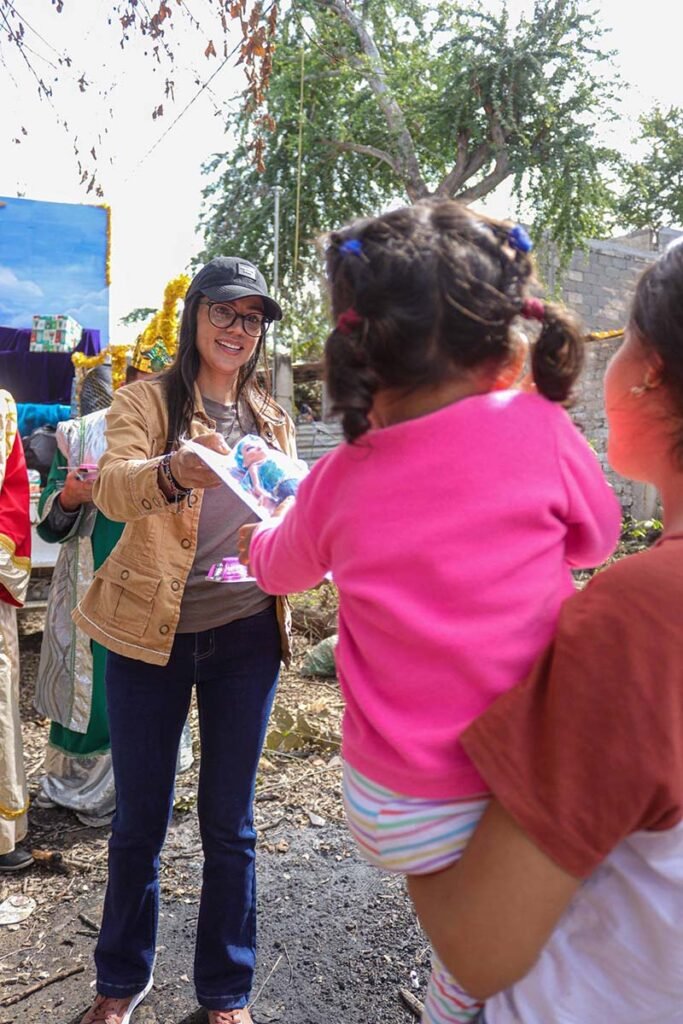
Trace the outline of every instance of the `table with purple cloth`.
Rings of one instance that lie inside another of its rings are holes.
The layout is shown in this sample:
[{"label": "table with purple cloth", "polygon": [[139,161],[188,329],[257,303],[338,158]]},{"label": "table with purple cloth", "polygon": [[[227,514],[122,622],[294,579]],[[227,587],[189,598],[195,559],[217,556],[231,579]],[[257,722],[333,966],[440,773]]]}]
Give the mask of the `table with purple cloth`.
[{"label": "table with purple cloth", "polygon": [[[0,386],[10,392],[17,403],[70,404],[74,369],[71,359],[71,353],[49,352],[33,352],[29,351],[31,330],[0,327]],[[100,334],[98,330],[83,329],[81,339],[75,350],[90,356],[95,355],[101,351]]]}]

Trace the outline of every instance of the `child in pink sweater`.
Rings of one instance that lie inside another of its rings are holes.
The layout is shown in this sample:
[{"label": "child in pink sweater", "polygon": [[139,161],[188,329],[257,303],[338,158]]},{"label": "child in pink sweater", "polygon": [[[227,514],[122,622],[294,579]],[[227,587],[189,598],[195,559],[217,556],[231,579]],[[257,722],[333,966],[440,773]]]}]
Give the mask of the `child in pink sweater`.
[{"label": "child in pink sweater", "polygon": [[[348,442],[318,462],[300,486],[295,505],[281,519],[243,529],[242,554],[262,588],[275,595],[308,589],[331,571],[339,591],[338,673],[346,704],[343,732],[344,792],[349,825],[365,857],[384,868],[410,875],[441,871],[459,856],[487,802],[486,785],[458,742],[462,731],[500,695],[524,678],[553,634],[561,603],[573,590],[570,568],[598,565],[612,552],[620,529],[620,510],[593,453],[561,407],[581,369],[582,343],[575,321],[562,308],[528,296],[535,283],[525,230],[477,216],[456,202],[432,200],[356,223],[330,236],[326,262],[336,324],[326,344],[327,384]],[[443,1024],[472,1020],[480,1007],[436,961],[426,998],[424,1022]],[[519,317],[542,322],[530,361],[536,393],[500,389],[501,380],[514,375],[519,355],[514,324]]]}]

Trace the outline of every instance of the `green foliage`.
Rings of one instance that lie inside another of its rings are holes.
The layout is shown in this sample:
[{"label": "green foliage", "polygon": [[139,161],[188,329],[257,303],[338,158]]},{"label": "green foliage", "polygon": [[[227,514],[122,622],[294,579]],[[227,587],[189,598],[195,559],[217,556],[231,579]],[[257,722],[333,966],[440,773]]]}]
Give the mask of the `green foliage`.
[{"label": "green foliage", "polygon": [[648,228],[655,232],[663,226],[672,223],[683,224],[683,109],[673,106],[666,112],[657,107],[640,118],[641,133],[639,139],[647,148],[647,155],[640,161],[623,164],[622,176],[625,186],[625,191],[618,204],[620,219],[625,226],[636,228]]},{"label": "green foliage", "polygon": [[146,322],[159,310],[149,307],[140,307],[133,310],[121,318],[119,322],[124,325],[129,325],[141,322]]},{"label": "green foliage", "polygon": [[[226,128],[235,145],[229,154],[218,154],[204,167],[212,182],[204,189],[205,205],[201,221],[207,245],[201,259],[232,251],[243,252],[272,277],[273,229],[273,186],[281,186],[280,281],[290,297],[309,284],[321,268],[315,237],[357,216],[374,213],[390,204],[439,193],[471,202],[488,194],[507,178],[517,202],[531,207],[539,231],[565,253],[602,231],[613,201],[603,176],[614,155],[596,145],[597,126],[613,117],[616,83],[607,52],[601,50],[602,32],[593,15],[584,13],[578,0],[537,0],[532,17],[513,25],[504,6],[498,13],[487,12],[482,5],[424,0],[375,0],[371,3],[347,3],[343,0],[296,0],[280,18],[278,43],[267,99],[268,117],[235,109]],[[260,173],[251,158],[256,139],[265,137],[265,171]],[[304,344],[307,328],[295,329],[292,344]],[[303,58],[303,107],[299,102]]]},{"label": "green foliage", "polygon": [[663,523],[657,519],[641,520],[636,520],[629,515],[625,515],[623,519],[618,551],[622,554],[633,553],[648,547],[660,538],[663,530]]},{"label": "green foliage", "polygon": [[301,751],[312,748],[337,751],[340,746],[340,740],[331,723],[329,709],[317,708],[314,715],[307,713],[300,707],[296,709],[296,716],[292,715],[284,706],[276,703],[271,712],[270,725],[265,744],[266,750],[278,750],[286,752]]},{"label": "green foliage", "polygon": [[296,283],[287,285],[281,291],[280,300],[287,313],[278,334],[278,346],[281,342],[289,349],[293,362],[310,361],[319,357],[330,329],[329,320],[324,304],[324,286],[321,280],[304,287],[296,287]]}]

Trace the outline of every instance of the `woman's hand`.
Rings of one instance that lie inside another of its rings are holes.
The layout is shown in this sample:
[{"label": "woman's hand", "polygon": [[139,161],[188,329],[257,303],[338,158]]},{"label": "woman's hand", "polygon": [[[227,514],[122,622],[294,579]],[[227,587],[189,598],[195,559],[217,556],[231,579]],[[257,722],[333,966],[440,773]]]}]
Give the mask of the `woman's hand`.
[{"label": "woman's hand", "polygon": [[[189,449],[182,446],[171,455],[170,466],[171,472],[174,478],[182,487],[207,489],[215,487],[222,483],[221,479],[213,472],[201,458]],[[194,438],[194,442],[211,449],[221,454],[228,454],[230,450],[221,434],[215,432]]]},{"label": "woman's hand", "polygon": [[65,512],[73,512],[79,509],[81,505],[91,502],[94,476],[84,480],[78,469],[67,472],[63,487],[58,496],[59,503]]}]

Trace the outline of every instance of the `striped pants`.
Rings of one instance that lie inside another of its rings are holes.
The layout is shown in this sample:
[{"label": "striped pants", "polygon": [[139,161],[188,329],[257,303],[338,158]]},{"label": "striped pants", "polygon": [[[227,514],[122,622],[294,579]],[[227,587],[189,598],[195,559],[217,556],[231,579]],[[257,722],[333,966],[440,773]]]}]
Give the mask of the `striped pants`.
[{"label": "striped pants", "polygon": [[[373,782],[345,763],[343,790],[348,826],[366,860],[387,871],[405,874],[431,874],[444,869],[459,859],[488,802],[488,798],[465,800],[429,800],[403,796]],[[462,1024],[476,1020],[483,1004],[470,997],[447,971],[433,951],[432,956],[432,971],[426,995],[422,1024]]]}]

